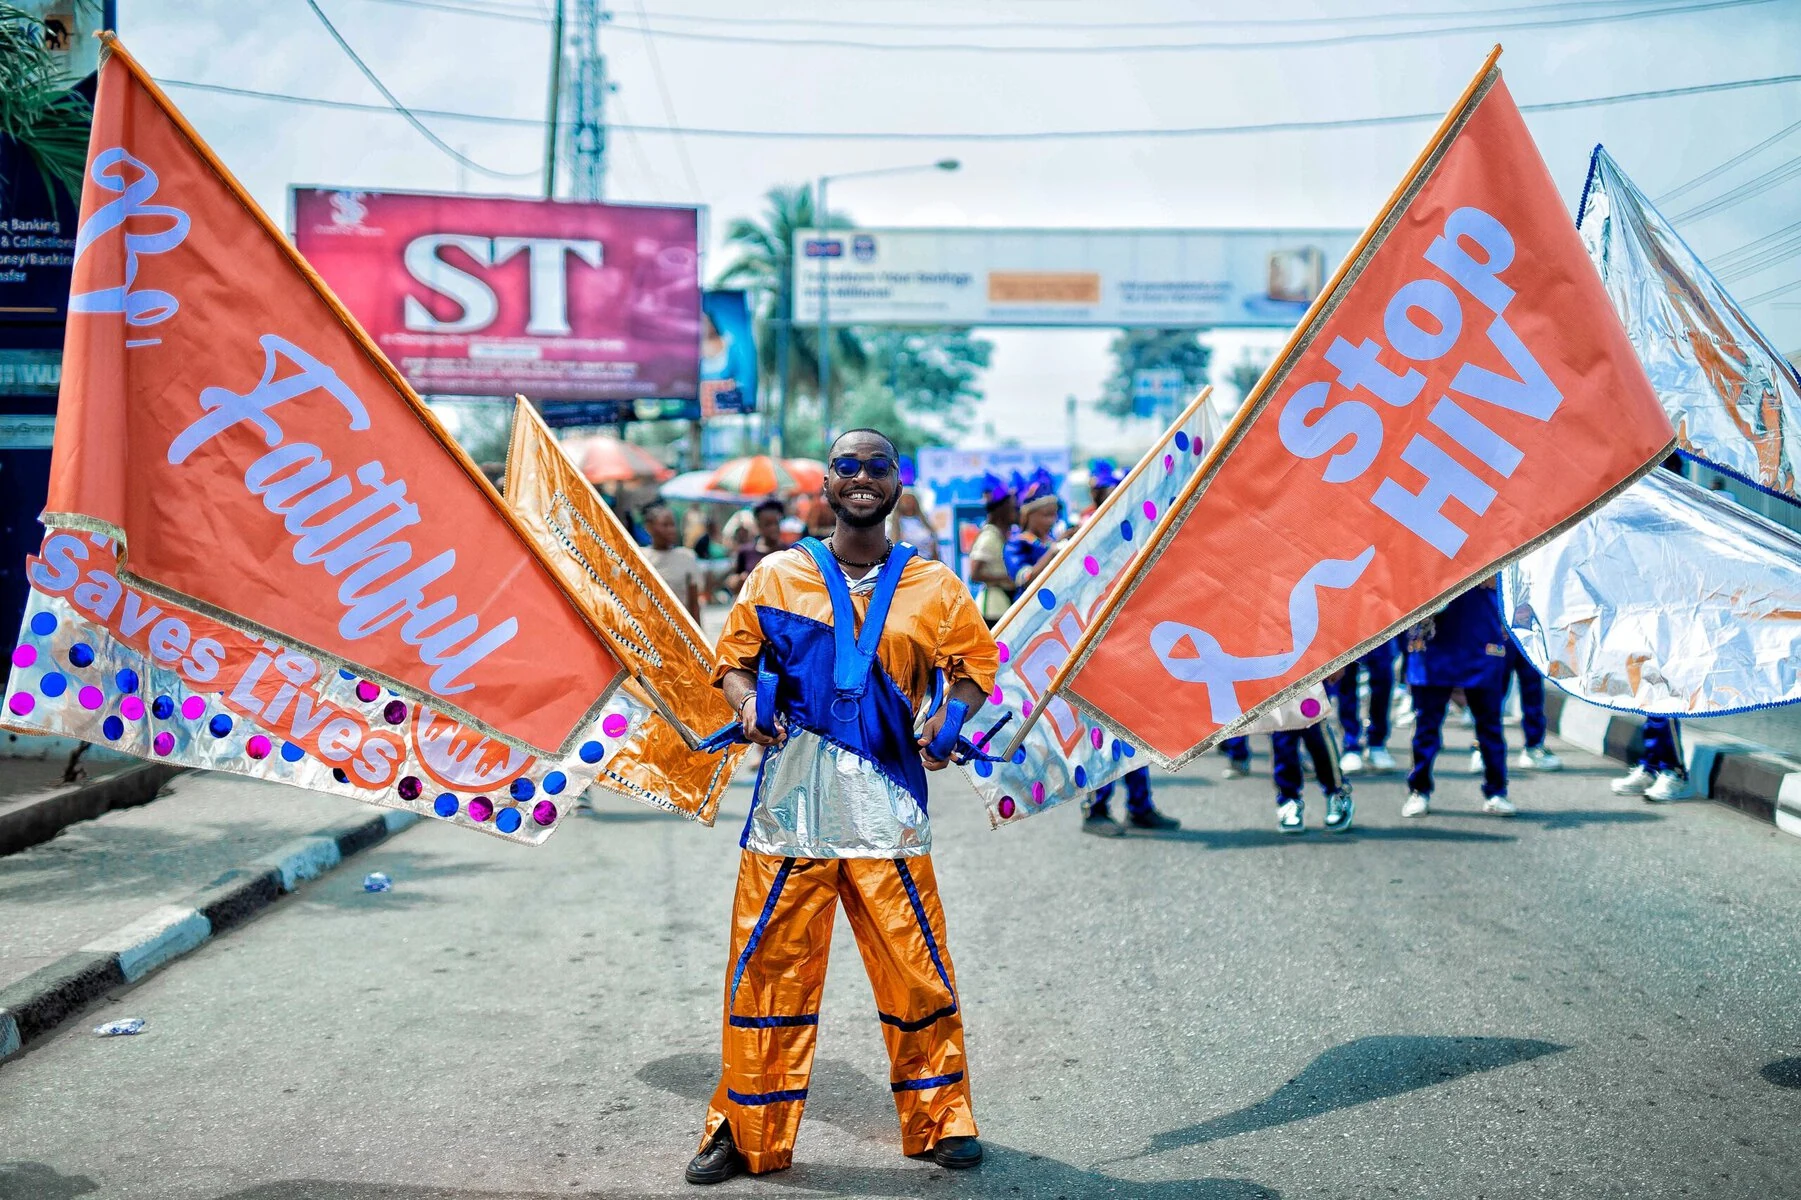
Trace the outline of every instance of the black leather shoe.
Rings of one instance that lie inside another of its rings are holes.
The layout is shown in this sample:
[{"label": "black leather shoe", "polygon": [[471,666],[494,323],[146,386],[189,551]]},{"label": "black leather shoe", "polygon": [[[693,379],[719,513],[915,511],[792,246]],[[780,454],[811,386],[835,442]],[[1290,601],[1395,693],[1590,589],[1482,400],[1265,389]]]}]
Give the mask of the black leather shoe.
[{"label": "black leather shoe", "polygon": [[746,1161],[736,1148],[732,1139],[729,1125],[724,1125],[710,1144],[692,1159],[684,1172],[687,1183],[698,1185],[711,1185],[721,1183],[742,1173],[747,1169]]},{"label": "black leather shoe", "polygon": [[966,1169],[978,1165],[982,1160],[984,1152],[979,1140],[972,1136],[951,1136],[940,1139],[933,1148],[930,1156],[938,1166],[948,1169]]},{"label": "black leather shoe", "polygon": [[1179,820],[1153,809],[1147,812],[1130,814],[1129,820],[1132,827],[1141,829],[1167,831],[1180,828]]}]

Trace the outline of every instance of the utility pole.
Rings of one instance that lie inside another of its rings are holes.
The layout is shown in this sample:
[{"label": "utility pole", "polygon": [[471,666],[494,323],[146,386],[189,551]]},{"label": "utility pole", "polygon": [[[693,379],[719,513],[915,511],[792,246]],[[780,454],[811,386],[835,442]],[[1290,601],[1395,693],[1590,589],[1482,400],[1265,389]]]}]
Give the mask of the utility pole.
[{"label": "utility pole", "polygon": [[610,20],[611,15],[602,9],[599,0],[576,0],[574,27],[570,46],[573,72],[571,91],[571,117],[568,133],[572,178],[571,193],[575,199],[594,201],[603,200],[606,169],[606,138],[605,97],[611,86],[606,77],[605,59],[599,51],[598,36],[599,26]]},{"label": "utility pole", "polygon": [[565,20],[565,0],[556,0],[552,26],[544,169],[544,194],[546,199],[554,198],[556,187],[556,166],[562,80]]}]

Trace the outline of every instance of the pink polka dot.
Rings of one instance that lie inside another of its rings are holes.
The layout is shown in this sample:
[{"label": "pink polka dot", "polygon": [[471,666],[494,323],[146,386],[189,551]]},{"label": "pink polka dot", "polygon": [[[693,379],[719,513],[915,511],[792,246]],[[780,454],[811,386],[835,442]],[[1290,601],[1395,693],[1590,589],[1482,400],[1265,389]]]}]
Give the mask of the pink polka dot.
[{"label": "pink polka dot", "polygon": [[175,745],[174,735],[166,731],[157,733],[153,741],[153,748],[156,754],[167,756],[172,753]]},{"label": "pink polka dot", "polygon": [[379,687],[374,683],[363,679],[355,685],[355,694],[360,701],[367,702],[372,702],[378,698],[380,693]]},{"label": "pink polka dot", "polygon": [[130,695],[122,699],[120,703],[120,713],[126,720],[135,721],[142,720],[145,714],[145,708],[141,699],[135,695]]},{"label": "pink polka dot", "polygon": [[270,738],[259,734],[251,737],[246,743],[246,753],[253,759],[261,760],[267,757],[272,748]]},{"label": "pink polka dot", "polygon": [[629,721],[624,715],[617,713],[610,713],[602,720],[602,731],[605,736],[615,739],[623,737],[629,729]]},{"label": "pink polka dot", "polygon": [[1092,576],[1098,576],[1099,568],[1098,562],[1092,554],[1084,557],[1083,565],[1086,572]]},{"label": "pink polka dot", "polygon": [[1104,736],[1102,730],[1097,727],[1090,730],[1090,740],[1092,745],[1095,749],[1099,749],[1102,745]]},{"label": "pink polka dot", "polygon": [[1033,803],[1040,805],[1044,804],[1045,794],[1045,789],[1042,782],[1034,782],[1031,787],[1031,794]]},{"label": "pink polka dot", "polygon": [[20,716],[28,715],[35,708],[35,699],[31,694],[24,692],[17,692],[8,700],[8,707],[13,714]]},{"label": "pink polka dot", "polygon": [[1316,699],[1309,697],[1300,702],[1299,709],[1302,716],[1311,719],[1319,715],[1321,707]]},{"label": "pink polka dot", "polygon": [[1192,451],[1197,456],[1201,456],[1204,452],[1205,447],[1201,439],[1195,438],[1192,443]]},{"label": "pink polka dot", "polygon": [[1173,455],[1165,453],[1163,460],[1164,466],[1166,473],[1173,472],[1174,464],[1174,459]]},{"label": "pink polka dot", "polygon": [[15,648],[12,657],[12,662],[17,667],[23,668],[32,666],[38,657],[36,647],[29,645],[20,645]]},{"label": "pink polka dot", "polygon": [[1010,651],[1007,645],[1003,642],[997,642],[998,661],[1003,664],[1009,660],[1010,655]]},{"label": "pink polka dot", "polygon": [[199,719],[206,712],[206,703],[204,699],[198,696],[191,696],[182,702],[181,713],[184,718],[191,721]]},{"label": "pink polka dot", "polygon": [[83,708],[91,711],[99,709],[104,703],[104,695],[99,688],[89,685],[82,688],[78,694],[78,701]]},{"label": "pink polka dot", "polygon": [[990,694],[989,699],[990,703],[997,704],[1003,703],[1004,697],[1001,689],[997,683]]},{"label": "pink polka dot", "polygon": [[1021,714],[1023,718],[1030,719],[1032,708],[1032,704],[1028,701],[1021,703]]},{"label": "pink polka dot", "polygon": [[1157,513],[1157,508],[1154,502],[1150,501],[1146,501],[1143,505],[1143,511],[1147,520],[1155,520]]},{"label": "pink polka dot", "polygon": [[997,805],[997,810],[1003,820],[1012,818],[1016,811],[1016,804],[1011,796],[1002,796]]}]

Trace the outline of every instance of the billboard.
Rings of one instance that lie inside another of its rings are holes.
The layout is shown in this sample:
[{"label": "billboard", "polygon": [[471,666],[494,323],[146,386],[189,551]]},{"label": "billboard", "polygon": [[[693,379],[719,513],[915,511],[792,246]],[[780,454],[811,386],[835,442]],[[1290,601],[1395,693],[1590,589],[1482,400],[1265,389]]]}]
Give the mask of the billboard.
[{"label": "billboard", "polygon": [[751,315],[746,293],[740,290],[707,291],[702,298],[703,323],[700,368],[700,415],[704,418],[722,414],[755,412],[757,407],[758,360]]},{"label": "billboard", "polygon": [[681,207],[629,206],[493,197],[295,188],[291,194],[296,245],[419,393],[507,397],[518,391],[536,400],[610,401],[629,414],[641,400],[673,401],[692,406],[699,397],[700,292],[698,280],[697,209]]},{"label": "billboard", "polygon": [[830,284],[829,317],[840,324],[1167,327],[1293,327],[1355,241],[1359,231],[1320,229],[1168,230],[870,229],[796,232],[793,245],[795,320],[811,325],[820,322],[821,274]]}]

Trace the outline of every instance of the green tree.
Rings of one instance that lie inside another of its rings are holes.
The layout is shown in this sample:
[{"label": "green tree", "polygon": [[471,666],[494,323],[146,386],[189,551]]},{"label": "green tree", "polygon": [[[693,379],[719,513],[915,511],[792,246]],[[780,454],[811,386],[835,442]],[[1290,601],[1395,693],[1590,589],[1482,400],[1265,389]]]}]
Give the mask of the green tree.
[{"label": "green tree", "polygon": [[1239,360],[1230,370],[1229,381],[1238,393],[1237,399],[1240,403],[1248,397],[1271,363],[1272,359],[1267,353],[1253,354],[1252,350],[1247,349],[1242,352]]},{"label": "green tree", "polygon": [[1200,342],[1200,331],[1192,329],[1125,329],[1114,338],[1109,348],[1114,360],[1114,371],[1105,383],[1098,407],[1102,413],[1122,418],[1133,415],[1134,375],[1141,370],[1178,368],[1183,371],[1186,390],[1190,396],[1206,384],[1212,349]]},{"label": "green tree", "polygon": [[[33,162],[50,192],[59,186],[73,199],[79,200],[93,110],[85,97],[68,89],[74,81],[65,77],[55,56],[46,49],[44,24],[13,4],[0,3],[0,135],[15,140]],[[0,180],[0,187],[11,181]]]},{"label": "green tree", "polygon": [[[737,217],[727,226],[726,241],[736,255],[716,277],[715,286],[745,288],[753,293],[762,396],[773,398],[777,382],[785,373],[788,386],[782,390],[792,406],[797,396],[816,396],[818,375],[818,329],[792,325],[793,312],[791,248],[795,231],[808,228],[847,228],[853,224],[847,215],[835,212],[820,220],[810,185],[772,187],[766,194],[766,206],[759,218]],[[833,329],[832,356],[835,394],[840,391],[839,378],[855,379],[867,363],[863,342],[852,328],[840,327]],[[790,424],[801,414],[788,413]]]}]

